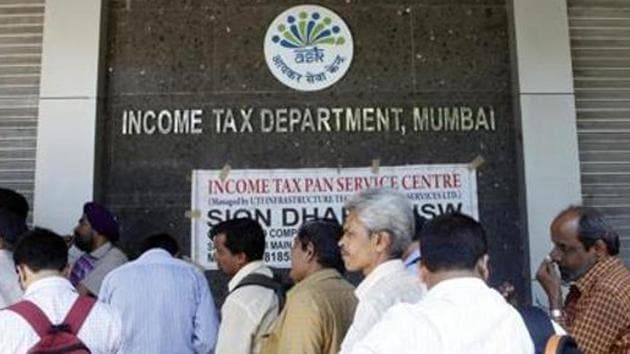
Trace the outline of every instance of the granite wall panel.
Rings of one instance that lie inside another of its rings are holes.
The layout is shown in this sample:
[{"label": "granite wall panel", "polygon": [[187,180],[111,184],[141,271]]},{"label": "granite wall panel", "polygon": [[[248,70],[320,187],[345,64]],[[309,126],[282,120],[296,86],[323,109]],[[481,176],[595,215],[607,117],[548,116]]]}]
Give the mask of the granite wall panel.
[{"label": "granite wall panel", "polygon": [[[519,294],[528,299],[529,275],[527,242],[521,207],[523,195],[519,177],[518,135],[513,110],[508,16],[505,0],[450,0],[382,1],[372,0],[318,1],[342,17],[351,29],[355,43],[354,60],[346,76],[332,87],[318,92],[304,93],[287,88],[273,77],[264,60],[263,41],[268,26],[279,13],[300,2],[285,0],[197,0],[179,1],[157,0],[113,0],[109,9],[106,61],[104,67],[106,80],[98,136],[102,146],[98,162],[97,195],[119,215],[124,229],[122,241],[130,248],[150,232],[167,231],[175,235],[187,252],[190,247],[190,221],[184,214],[190,209],[192,169],[221,169],[227,162],[235,169],[350,167],[370,166],[372,159],[380,159],[382,165],[445,163],[466,163],[481,155],[486,161],[478,170],[478,194],[480,218],[489,230],[493,272],[491,283],[495,286],[506,280],[516,285]],[[411,117],[407,115],[404,122],[409,131],[354,132],[216,133],[210,118],[212,108],[233,108],[400,107],[410,110],[414,107],[456,107],[461,106],[492,107],[496,121],[495,130],[457,131],[413,131]],[[203,134],[190,135],[123,135],[121,121],[126,110],[188,109],[204,110]],[[225,290],[225,278],[212,271],[209,275],[215,295],[221,299]]]}]

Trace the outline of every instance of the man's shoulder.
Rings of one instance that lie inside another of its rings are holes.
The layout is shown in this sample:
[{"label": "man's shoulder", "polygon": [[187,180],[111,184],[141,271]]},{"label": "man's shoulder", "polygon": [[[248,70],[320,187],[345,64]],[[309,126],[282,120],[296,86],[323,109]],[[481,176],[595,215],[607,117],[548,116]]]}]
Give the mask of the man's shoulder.
[{"label": "man's shoulder", "polygon": [[297,286],[290,290],[289,295],[297,297],[301,299],[312,299],[312,301],[324,301],[331,298],[341,298],[350,296],[354,298],[355,287],[342,277],[337,278],[330,278],[320,282],[313,283],[303,287]]},{"label": "man's shoulder", "polygon": [[27,322],[18,314],[9,308],[0,309],[0,328],[11,329],[11,331],[7,332],[1,332],[4,333],[9,333],[13,331],[19,330],[23,326],[29,326]]},{"label": "man's shoulder", "polygon": [[113,323],[120,320],[120,315],[118,311],[112,306],[108,304],[101,302],[96,302],[91,310],[89,315],[88,320],[94,321],[100,323]]},{"label": "man's shoulder", "polygon": [[382,298],[400,298],[406,302],[420,300],[426,291],[424,286],[419,279],[405,272],[400,272],[391,276],[380,279],[370,290],[367,295],[367,298],[373,298],[377,299]]},{"label": "man's shoulder", "polygon": [[127,255],[119,248],[115,246],[114,245],[111,249],[103,258],[113,260],[111,261],[120,260],[126,262],[128,259]]},{"label": "man's shoulder", "polygon": [[118,247],[114,246],[101,258],[97,261],[95,265],[95,269],[100,268],[108,269],[111,268],[116,268],[128,262],[128,258],[126,254],[121,250]]},{"label": "man's shoulder", "polygon": [[617,265],[619,266],[611,267],[608,272],[601,274],[594,282],[592,291],[598,295],[595,296],[602,296],[623,302],[625,305],[630,307],[630,271],[622,264]]},{"label": "man's shoulder", "polygon": [[595,283],[597,287],[614,288],[626,290],[630,289],[630,271],[620,261],[616,262],[604,272],[597,278]]}]

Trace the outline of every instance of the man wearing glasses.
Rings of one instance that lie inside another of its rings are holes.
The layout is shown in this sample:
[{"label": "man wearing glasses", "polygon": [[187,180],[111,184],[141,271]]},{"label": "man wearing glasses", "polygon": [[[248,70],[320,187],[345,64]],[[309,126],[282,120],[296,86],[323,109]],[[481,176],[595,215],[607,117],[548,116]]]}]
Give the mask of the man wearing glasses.
[{"label": "man wearing glasses", "polygon": [[[580,349],[586,354],[605,353],[630,353],[630,273],[618,257],[620,245],[619,235],[610,227],[599,212],[591,208],[574,206],[562,211],[551,224],[551,239],[554,245],[549,258],[542,263],[537,273],[537,278],[548,296],[552,315],[554,319],[565,326],[571,336],[575,338]],[[561,284],[571,284],[563,306]],[[554,263],[558,266],[560,274],[556,271]]]}]

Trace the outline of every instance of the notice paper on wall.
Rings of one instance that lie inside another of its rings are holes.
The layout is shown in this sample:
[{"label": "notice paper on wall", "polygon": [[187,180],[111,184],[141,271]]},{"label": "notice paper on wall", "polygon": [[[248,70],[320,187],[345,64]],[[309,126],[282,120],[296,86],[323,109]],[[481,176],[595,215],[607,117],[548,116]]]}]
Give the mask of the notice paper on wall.
[{"label": "notice paper on wall", "polygon": [[449,212],[458,211],[478,219],[476,171],[467,164],[430,165],[381,166],[376,174],[371,168],[319,168],[299,169],[231,170],[227,176],[223,175],[223,170],[193,170],[192,175],[192,207],[198,217],[191,218],[193,260],[207,269],[217,269],[214,257],[214,244],[209,236],[213,226],[224,220],[243,217],[256,219],[262,226],[266,236],[266,248],[263,260],[270,266],[280,268],[290,268],[291,244],[302,222],[315,218],[333,218],[342,223],[346,212],[342,206],[350,195],[367,188],[387,187],[396,189],[408,197],[416,213],[427,218]]}]

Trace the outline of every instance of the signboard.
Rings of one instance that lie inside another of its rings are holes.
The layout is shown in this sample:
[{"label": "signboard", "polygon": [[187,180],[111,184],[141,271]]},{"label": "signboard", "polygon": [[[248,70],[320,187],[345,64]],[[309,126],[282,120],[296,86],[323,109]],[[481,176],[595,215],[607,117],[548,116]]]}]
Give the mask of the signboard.
[{"label": "signboard", "polygon": [[259,221],[266,233],[266,248],[264,259],[269,266],[289,269],[291,244],[301,223],[312,218],[336,218],[341,224],[345,215],[343,204],[350,195],[367,188],[385,187],[397,189],[408,197],[417,213],[428,218],[448,212],[459,211],[478,219],[476,171],[465,164],[444,165],[415,165],[388,167],[380,167],[377,172],[367,168],[333,168],[269,170],[233,170],[227,176],[220,170],[195,170],[192,174],[192,208],[196,217],[192,217],[192,258],[207,269],[217,269],[213,256],[213,241],[208,237],[212,227],[221,221],[242,217],[254,218]]}]

